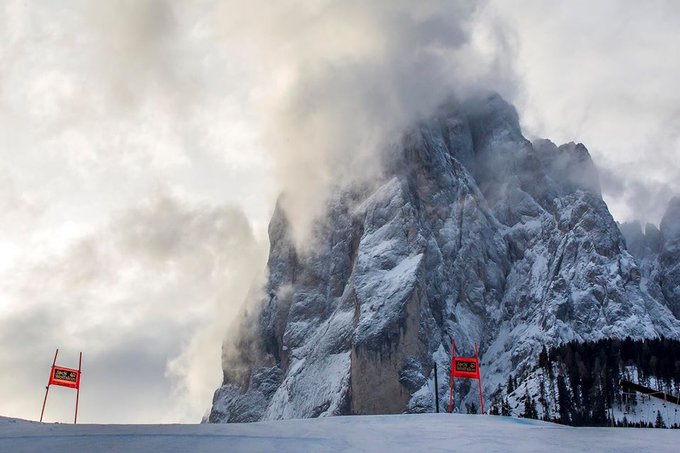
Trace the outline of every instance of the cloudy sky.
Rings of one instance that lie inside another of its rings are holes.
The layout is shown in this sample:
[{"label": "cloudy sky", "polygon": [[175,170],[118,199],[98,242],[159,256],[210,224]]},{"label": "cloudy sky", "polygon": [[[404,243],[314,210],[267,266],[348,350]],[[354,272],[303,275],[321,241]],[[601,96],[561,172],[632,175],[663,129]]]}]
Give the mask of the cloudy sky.
[{"label": "cloudy sky", "polygon": [[[411,119],[427,113],[444,96],[494,88],[517,106],[526,136],[586,143],[600,169],[605,199],[616,219],[658,222],[669,198],[680,193],[680,8],[675,1],[569,1],[409,2],[254,1],[68,0],[52,2],[6,0],[0,6],[0,364],[0,415],[37,419],[55,347],[60,347],[63,366],[77,366],[77,351],[85,352],[80,417],[81,422],[194,422],[201,419],[220,380],[220,343],[252,282],[261,277],[267,250],[266,225],[276,197],[283,190],[300,239],[332,183],[370,175],[380,161],[377,150]],[[53,388],[45,417],[49,421],[70,421],[74,394],[65,388]]]}]

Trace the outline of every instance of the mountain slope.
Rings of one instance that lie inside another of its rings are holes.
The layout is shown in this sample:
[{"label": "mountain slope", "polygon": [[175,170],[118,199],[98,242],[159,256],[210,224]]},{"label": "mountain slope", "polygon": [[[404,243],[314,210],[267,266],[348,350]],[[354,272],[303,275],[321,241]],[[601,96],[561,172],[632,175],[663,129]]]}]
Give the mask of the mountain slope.
[{"label": "mountain slope", "polygon": [[[434,411],[433,363],[438,362],[440,399],[446,398],[451,340],[455,339],[459,354],[472,355],[474,342],[479,343],[486,397],[503,392],[508,375],[523,376],[529,372],[542,346],[610,337],[643,338],[680,335],[680,323],[666,305],[641,284],[641,272],[600,194],[596,169],[584,145],[571,143],[557,147],[547,140],[532,144],[522,136],[515,109],[495,94],[463,103],[448,101],[437,113],[405,133],[400,146],[386,163],[384,177],[369,185],[340,189],[330,198],[326,215],[318,221],[311,242],[301,251],[294,246],[286,213],[278,206],[270,224],[269,276],[260,309],[246,315],[237,344],[225,344],[223,386],[216,391],[210,422],[234,422],[336,415]],[[458,387],[457,408],[474,400],[468,381]]]}]

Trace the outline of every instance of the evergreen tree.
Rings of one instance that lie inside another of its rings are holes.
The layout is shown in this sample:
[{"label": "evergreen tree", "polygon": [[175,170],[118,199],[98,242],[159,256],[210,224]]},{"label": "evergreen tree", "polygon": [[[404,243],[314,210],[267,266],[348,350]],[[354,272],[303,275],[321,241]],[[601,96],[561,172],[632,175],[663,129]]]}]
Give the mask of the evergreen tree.
[{"label": "evergreen tree", "polygon": [[500,415],[500,406],[501,404],[497,399],[494,403],[489,411],[489,415]]},{"label": "evergreen tree", "polygon": [[548,416],[549,412],[548,403],[546,396],[544,378],[542,377],[540,381],[539,394],[539,403],[541,404],[543,413],[543,419],[547,421],[548,421]]},{"label": "evergreen tree", "polygon": [[549,366],[549,362],[548,353],[546,348],[545,345],[544,345],[540,353],[539,352],[538,366],[542,368],[547,369]]},{"label": "evergreen tree", "polygon": [[514,391],[515,387],[513,380],[513,376],[511,374],[508,379],[507,386],[507,394],[509,395]]},{"label": "evergreen tree", "polygon": [[558,403],[559,405],[559,422],[565,424],[569,424],[571,421],[571,416],[570,416],[572,408],[571,405],[571,398],[565,382],[564,377],[560,374],[557,378]]},{"label": "evergreen tree", "polygon": [[655,423],[654,427],[657,428],[666,428],[666,425],[664,420],[659,410],[657,410],[657,414]]},{"label": "evergreen tree", "polygon": [[528,390],[525,397],[525,401],[524,412],[520,416],[524,418],[528,418],[537,419],[538,417],[537,410],[535,402],[530,396]]},{"label": "evergreen tree", "polygon": [[508,400],[507,399],[503,399],[501,404],[501,415],[505,416],[509,416],[511,415],[511,411]]}]

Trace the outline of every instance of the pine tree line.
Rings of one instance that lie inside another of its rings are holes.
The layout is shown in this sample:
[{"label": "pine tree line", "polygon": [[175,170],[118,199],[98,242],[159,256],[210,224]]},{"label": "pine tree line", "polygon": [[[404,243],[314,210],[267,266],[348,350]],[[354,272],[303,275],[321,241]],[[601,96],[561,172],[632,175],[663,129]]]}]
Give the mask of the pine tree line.
[{"label": "pine tree line", "polygon": [[512,395],[523,400],[521,417],[540,419],[576,426],[614,426],[678,428],[677,424],[668,426],[659,410],[655,422],[629,422],[625,416],[620,420],[615,420],[610,408],[625,407],[626,413],[635,407],[639,398],[624,393],[619,384],[622,379],[631,380],[677,396],[680,392],[680,341],[665,339],[638,340],[628,339],[607,339],[585,343],[571,342],[549,350],[545,348],[539,353],[536,368],[524,378],[531,375],[534,382],[538,382],[538,388],[520,390],[516,378],[509,375],[505,390],[493,402],[490,413],[500,415],[510,415],[512,411],[507,395]]}]

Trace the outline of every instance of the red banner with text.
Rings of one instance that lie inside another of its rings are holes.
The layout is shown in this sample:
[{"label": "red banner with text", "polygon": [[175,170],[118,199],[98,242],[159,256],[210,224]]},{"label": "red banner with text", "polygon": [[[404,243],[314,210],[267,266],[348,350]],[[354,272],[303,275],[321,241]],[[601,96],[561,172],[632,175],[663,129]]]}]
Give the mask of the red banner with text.
[{"label": "red banner with text", "polygon": [[80,371],[78,370],[54,366],[50,376],[49,385],[54,385],[67,387],[77,389],[79,388],[80,380]]}]

